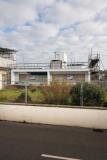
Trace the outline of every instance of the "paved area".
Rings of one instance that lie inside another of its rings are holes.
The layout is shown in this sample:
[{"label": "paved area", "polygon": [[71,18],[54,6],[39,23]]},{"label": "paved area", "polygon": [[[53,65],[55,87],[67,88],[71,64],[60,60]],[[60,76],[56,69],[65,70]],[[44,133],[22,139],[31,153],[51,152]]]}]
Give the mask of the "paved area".
[{"label": "paved area", "polygon": [[91,129],[87,129],[83,128],[58,126],[44,125],[34,124],[18,123],[12,122],[0,121],[0,160],[60,160],[81,160],[107,160],[107,130],[104,130],[102,133],[100,129],[98,132],[94,131]]}]

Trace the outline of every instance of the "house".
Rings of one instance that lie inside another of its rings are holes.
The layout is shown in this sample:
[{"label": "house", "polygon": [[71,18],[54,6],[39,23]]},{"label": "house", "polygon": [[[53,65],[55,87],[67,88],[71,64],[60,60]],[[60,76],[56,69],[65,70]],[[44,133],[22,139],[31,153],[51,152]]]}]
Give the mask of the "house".
[{"label": "house", "polygon": [[86,82],[90,82],[91,80],[91,71],[88,62],[67,62],[67,57],[65,53],[64,54],[61,59],[60,56],[55,55],[55,58],[48,63],[49,64],[41,63],[27,63],[14,65],[12,66],[11,75],[11,83],[12,85],[19,84],[24,84],[26,83],[30,85],[42,85],[47,84],[49,85],[54,82],[65,83],[69,83]]}]

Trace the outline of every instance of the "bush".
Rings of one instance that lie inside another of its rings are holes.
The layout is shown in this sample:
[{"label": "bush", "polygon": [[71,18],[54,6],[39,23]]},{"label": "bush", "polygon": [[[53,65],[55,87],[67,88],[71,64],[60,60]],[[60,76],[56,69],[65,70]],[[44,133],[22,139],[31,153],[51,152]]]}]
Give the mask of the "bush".
[{"label": "bush", "polygon": [[46,86],[42,87],[43,89],[42,88],[45,100],[45,103],[50,104],[58,104],[62,105],[71,103],[70,102],[69,100],[70,98],[70,93],[69,95],[71,86],[66,84],[59,84],[55,83],[53,84],[49,85],[51,86]]},{"label": "bush", "polygon": [[29,93],[30,99],[31,97],[31,102],[34,103],[39,104],[40,103],[44,103],[45,100],[44,95],[41,91],[42,90],[31,90]]},{"label": "bush", "polygon": [[[103,88],[98,85],[85,83],[83,85],[83,102],[84,106],[99,106],[103,105],[103,103],[105,99],[105,92]],[[75,105],[80,105],[80,96],[81,84],[77,84],[73,87],[72,88],[70,92],[72,99],[72,104]]]},{"label": "bush", "polygon": [[[17,97],[16,102],[21,103],[25,103],[25,91],[24,91],[18,96]],[[31,103],[31,98],[29,94],[29,91],[27,94],[27,102],[30,103]]]},{"label": "bush", "polygon": [[10,89],[12,90],[6,89],[5,90],[1,90],[0,93],[0,101],[3,102],[15,102],[18,96],[20,96],[21,92],[20,90],[17,90],[13,89],[15,90]]},{"label": "bush", "polygon": [[[50,104],[69,105],[80,105],[80,92],[81,84],[77,84],[72,86],[67,84],[63,84],[55,83],[48,86],[38,86],[28,87],[28,95],[27,100],[28,98],[28,103],[39,104],[39,103],[41,104],[45,103],[46,104]],[[98,85],[96,85],[85,83],[83,85],[83,98],[84,106],[107,106],[107,96],[105,96],[105,90],[101,87]],[[12,102],[21,103],[25,103],[25,89],[17,88],[16,89],[13,85],[12,88],[10,87],[7,89],[1,90],[0,93],[0,101],[3,102]]]},{"label": "bush", "polygon": [[105,99],[103,105],[105,107],[107,107],[107,90],[106,92]]}]

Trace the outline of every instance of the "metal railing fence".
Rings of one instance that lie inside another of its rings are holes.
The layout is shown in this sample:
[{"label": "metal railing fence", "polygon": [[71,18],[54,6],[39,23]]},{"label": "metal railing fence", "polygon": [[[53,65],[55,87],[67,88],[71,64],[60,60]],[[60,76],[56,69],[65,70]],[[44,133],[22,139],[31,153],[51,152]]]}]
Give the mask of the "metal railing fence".
[{"label": "metal railing fence", "polygon": [[[11,89],[10,90],[18,89],[14,92],[17,92],[17,90],[23,94],[21,103],[25,103],[25,104],[29,103],[29,99],[27,98],[29,98],[28,94],[30,86],[32,88],[36,88],[38,86],[49,86],[46,84],[32,84],[28,81],[25,81],[21,82],[21,81],[17,83],[15,82],[13,82],[17,84],[12,85],[11,86],[10,81],[6,81],[6,80],[4,81],[0,80],[0,88],[1,86],[0,97],[2,93],[2,91],[7,89],[7,90]],[[83,106],[84,106],[84,95],[85,97],[84,93],[85,95],[84,90],[84,84],[86,84],[85,82],[77,81],[69,83],[67,83],[63,81],[64,82],[55,81],[54,83],[53,81],[53,85],[55,83],[59,84],[57,83],[64,84],[68,84],[72,86],[73,85],[80,84],[79,95],[79,102],[80,104],[78,105]],[[91,84],[97,85],[106,90],[104,91],[107,91],[107,81],[93,81],[88,83]],[[5,102],[5,98],[4,101],[2,102]],[[1,99],[0,100],[2,103]]]}]

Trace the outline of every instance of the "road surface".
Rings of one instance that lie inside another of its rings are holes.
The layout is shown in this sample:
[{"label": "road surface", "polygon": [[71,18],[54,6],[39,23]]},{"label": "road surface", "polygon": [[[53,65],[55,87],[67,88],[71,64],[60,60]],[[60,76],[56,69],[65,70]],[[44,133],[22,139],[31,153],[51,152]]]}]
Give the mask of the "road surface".
[{"label": "road surface", "polygon": [[102,133],[99,129],[99,132],[94,131],[91,129],[72,127],[57,126],[47,125],[34,124],[20,123],[1,121],[0,122],[0,160],[74,160],[107,160],[107,130],[103,130],[103,132]]}]

